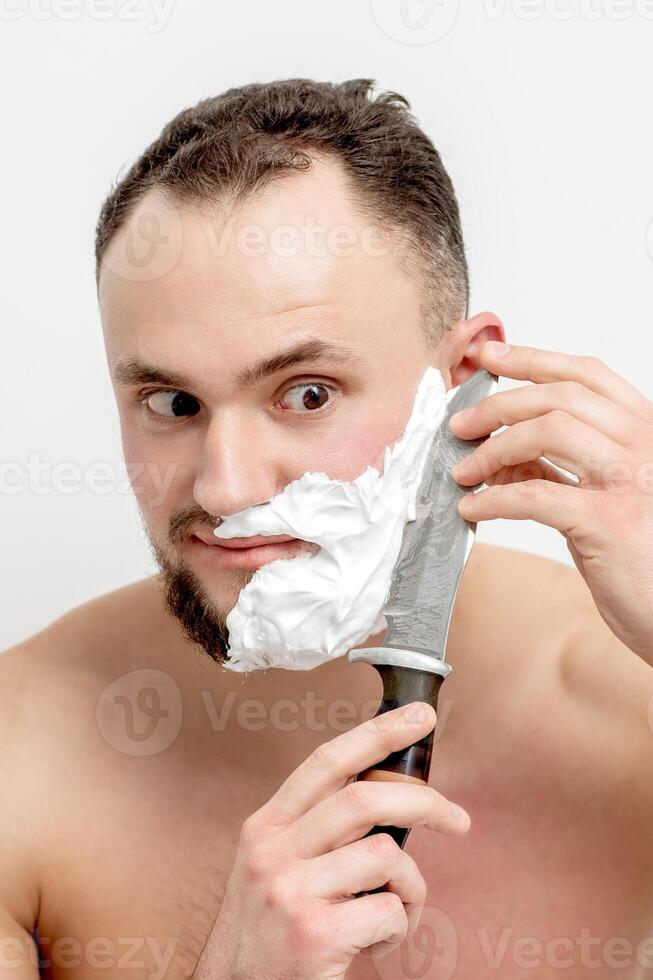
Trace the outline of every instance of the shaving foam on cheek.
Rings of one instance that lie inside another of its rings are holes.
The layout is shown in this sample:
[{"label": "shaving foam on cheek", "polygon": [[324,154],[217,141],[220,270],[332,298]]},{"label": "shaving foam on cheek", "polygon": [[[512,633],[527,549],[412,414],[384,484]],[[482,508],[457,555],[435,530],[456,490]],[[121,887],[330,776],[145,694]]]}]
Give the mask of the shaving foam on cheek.
[{"label": "shaving foam on cheek", "polygon": [[229,634],[229,658],[223,666],[240,673],[270,666],[306,670],[343,655],[385,625],[380,613],[390,586],[406,522],[414,520],[417,491],[433,436],[442,423],[448,402],[457,389],[447,391],[440,371],[429,366],[420,381],[404,436],[391,448],[386,446],[382,475],[372,465],[351,482],[330,479],[325,473],[306,473],[266,503],[226,517],[214,533],[219,538],[246,537],[258,535],[289,535],[320,546],[316,554],[276,560],[257,569],[225,621]]}]

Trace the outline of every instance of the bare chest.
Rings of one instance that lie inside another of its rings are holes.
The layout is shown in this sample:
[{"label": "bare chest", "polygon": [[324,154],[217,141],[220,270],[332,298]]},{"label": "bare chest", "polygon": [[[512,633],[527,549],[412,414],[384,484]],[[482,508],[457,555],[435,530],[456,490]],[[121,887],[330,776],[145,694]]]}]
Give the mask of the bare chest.
[{"label": "bare chest", "polygon": [[359,956],[348,973],[348,980],[422,978],[468,980],[559,977],[563,970],[570,977],[639,978],[646,966],[653,966],[653,896],[649,873],[607,826],[573,832],[561,816],[526,802],[516,814],[489,806],[476,806],[473,831],[463,840],[439,837],[419,829],[413,832],[407,846],[423,872],[428,886],[427,902],[417,932],[394,954],[374,963]]},{"label": "bare chest", "polygon": [[[593,779],[579,768],[559,773],[560,757],[554,746],[527,733],[508,764],[506,743],[463,742],[452,727],[451,737],[441,739],[435,758],[432,785],[469,808],[474,824],[466,838],[445,837],[417,828],[406,844],[428,882],[429,892],[421,924],[412,942],[375,964],[359,956],[348,973],[352,980],[419,978],[558,977],[562,968],[573,976],[638,978],[645,954],[653,967],[653,943],[639,947],[653,923],[653,874],[619,805],[599,807]],[[76,828],[49,871],[40,924],[46,970],[52,977],[84,978],[108,973],[152,980],[180,980],[191,975],[220,908],[244,818],[273,793],[283,774],[234,766],[235,756],[226,752],[223,765],[187,769],[176,760],[114,772],[93,795],[84,794]]]}]

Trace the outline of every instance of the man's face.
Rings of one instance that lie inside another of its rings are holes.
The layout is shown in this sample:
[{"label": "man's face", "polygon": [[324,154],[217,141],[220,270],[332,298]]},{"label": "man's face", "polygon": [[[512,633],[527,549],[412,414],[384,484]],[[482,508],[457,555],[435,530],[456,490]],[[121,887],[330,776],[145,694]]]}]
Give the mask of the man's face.
[{"label": "man's face", "polygon": [[[324,472],[333,479],[353,480],[370,464],[382,470],[383,450],[402,436],[420,378],[429,364],[439,367],[439,350],[427,349],[420,330],[419,283],[402,271],[397,246],[354,208],[338,164],[317,160],[309,172],[288,174],[236,206],[176,207],[159,192],[149,192],[109,246],[102,265],[100,303],[108,360],[118,403],[125,458],[150,540],[166,580],[168,605],[197,642],[224,650],[224,619],[253,575],[254,567],[225,567],[218,550],[198,541],[194,533],[212,541],[216,519],[265,502],[307,471]],[[281,363],[283,354],[304,347],[300,361]]]}]

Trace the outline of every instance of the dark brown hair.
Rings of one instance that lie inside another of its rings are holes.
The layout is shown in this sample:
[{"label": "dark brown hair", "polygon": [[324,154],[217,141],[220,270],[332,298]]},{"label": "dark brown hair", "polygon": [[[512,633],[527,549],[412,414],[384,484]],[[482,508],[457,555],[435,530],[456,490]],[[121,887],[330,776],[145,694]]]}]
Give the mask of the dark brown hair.
[{"label": "dark brown hair", "polygon": [[99,284],[101,261],[109,242],[147,191],[161,188],[181,203],[211,201],[228,192],[238,202],[282,172],[307,170],[311,164],[311,151],[335,155],[345,167],[357,206],[385,228],[397,233],[404,244],[408,271],[423,278],[423,328],[428,340],[436,340],[455,322],[468,313],[469,277],[455,192],[437,150],[418,125],[405,98],[394,91],[373,95],[374,80],[358,79],[337,83],[298,79],[249,84],[203,100],[177,114],[111,190],[101,208],[95,236],[96,280]]}]

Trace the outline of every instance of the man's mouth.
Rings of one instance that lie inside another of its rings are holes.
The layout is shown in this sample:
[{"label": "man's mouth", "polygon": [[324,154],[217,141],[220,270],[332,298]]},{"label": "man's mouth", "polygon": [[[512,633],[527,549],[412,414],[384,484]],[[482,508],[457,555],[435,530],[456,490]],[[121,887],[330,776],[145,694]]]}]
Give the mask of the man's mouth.
[{"label": "man's mouth", "polygon": [[305,541],[285,535],[269,536],[259,536],[248,538],[219,539],[212,535],[201,532],[192,535],[188,542],[189,553],[214,569],[231,569],[254,570],[272,561],[284,558],[292,558],[318,548]]}]

